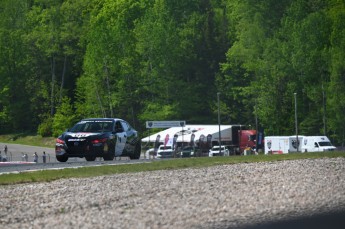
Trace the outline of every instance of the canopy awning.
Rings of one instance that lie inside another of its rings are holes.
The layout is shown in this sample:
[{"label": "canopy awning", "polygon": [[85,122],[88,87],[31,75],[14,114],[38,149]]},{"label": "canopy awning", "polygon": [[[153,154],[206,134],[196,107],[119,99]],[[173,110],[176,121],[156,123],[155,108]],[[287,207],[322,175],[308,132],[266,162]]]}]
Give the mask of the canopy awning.
[{"label": "canopy awning", "polygon": [[[151,135],[142,139],[142,141],[147,143],[152,142],[156,142],[158,136],[158,141],[164,143],[168,145],[173,144],[174,138],[175,136],[177,142],[189,142],[193,141],[197,142],[201,140],[207,142],[207,137],[212,138],[208,141],[219,141],[219,125],[187,125],[183,127],[172,127]],[[232,141],[231,128],[234,127],[239,127],[242,125],[220,125],[221,135],[221,141]]]}]

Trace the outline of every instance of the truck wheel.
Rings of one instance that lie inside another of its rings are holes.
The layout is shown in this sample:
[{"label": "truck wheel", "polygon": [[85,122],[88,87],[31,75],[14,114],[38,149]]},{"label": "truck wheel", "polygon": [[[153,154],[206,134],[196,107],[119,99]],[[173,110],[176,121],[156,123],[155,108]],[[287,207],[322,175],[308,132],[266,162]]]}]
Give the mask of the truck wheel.
[{"label": "truck wheel", "polygon": [[133,154],[129,156],[131,160],[134,159],[138,159],[140,158],[141,150],[141,144],[142,143],[138,142],[135,147]]},{"label": "truck wheel", "polygon": [[66,156],[56,156],[57,161],[62,162],[66,162],[68,159],[68,157]]},{"label": "truck wheel", "polygon": [[95,161],[96,157],[97,156],[85,156],[86,161]]}]

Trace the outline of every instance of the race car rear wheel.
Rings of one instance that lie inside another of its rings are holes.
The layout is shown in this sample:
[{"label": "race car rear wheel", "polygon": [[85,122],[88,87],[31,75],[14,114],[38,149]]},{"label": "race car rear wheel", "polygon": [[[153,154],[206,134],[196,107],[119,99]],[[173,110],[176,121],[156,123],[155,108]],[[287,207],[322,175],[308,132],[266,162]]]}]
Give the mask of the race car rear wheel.
[{"label": "race car rear wheel", "polygon": [[56,156],[57,161],[62,162],[66,162],[68,159],[68,157],[66,156]]},{"label": "race car rear wheel", "polygon": [[138,142],[135,147],[133,154],[129,156],[131,160],[132,159],[138,159],[140,158],[141,150],[141,146],[140,142]]},{"label": "race car rear wheel", "polygon": [[104,161],[110,161],[114,159],[115,155],[115,147],[111,145],[109,145],[106,143],[105,142],[103,149],[103,157]]},{"label": "race car rear wheel", "polygon": [[85,156],[86,161],[95,161],[96,157],[97,156]]}]

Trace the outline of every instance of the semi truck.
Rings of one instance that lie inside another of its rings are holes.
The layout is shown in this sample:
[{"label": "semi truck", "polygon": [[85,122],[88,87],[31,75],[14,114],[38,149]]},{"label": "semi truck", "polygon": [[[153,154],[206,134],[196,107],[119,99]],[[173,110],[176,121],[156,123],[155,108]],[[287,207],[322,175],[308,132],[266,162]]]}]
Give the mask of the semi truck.
[{"label": "semi truck", "polygon": [[[257,131],[255,130],[250,130],[244,129],[244,126],[233,125],[226,129],[221,132],[222,136],[221,137],[222,139],[221,144],[227,146],[230,151],[231,156],[232,155],[238,155],[243,154],[244,150],[248,148],[249,148],[253,149],[257,147]],[[218,143],[213,141],[213,145],[217,145]],[[215,140],[217,139],[217,135],[215,135]],[[229,139],[231,140],[226,140]]]},{"label": "semi truck", "polygon": [[[248,148],[253,149],[257,147],[256,140],[257,142],[257,131],[255,130],[240,130],[238,131],[239,139],[239,146],[240,154],[242,154],[246,148]],[[261,143],[257,144],[260,145],[260,144]]]}]

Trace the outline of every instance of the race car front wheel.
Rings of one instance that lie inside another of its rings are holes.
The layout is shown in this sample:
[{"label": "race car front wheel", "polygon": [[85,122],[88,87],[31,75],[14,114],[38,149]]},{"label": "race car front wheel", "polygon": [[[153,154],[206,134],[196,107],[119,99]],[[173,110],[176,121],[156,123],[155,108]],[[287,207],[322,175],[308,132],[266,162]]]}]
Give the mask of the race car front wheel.
[{"label": "race car front wheel", "polygon": [[132,159],[138,159],[140,158],[141,150],[141,146],[140,142],[138,142],[135,147],[133,154],[129,156],[131,160]]}]

